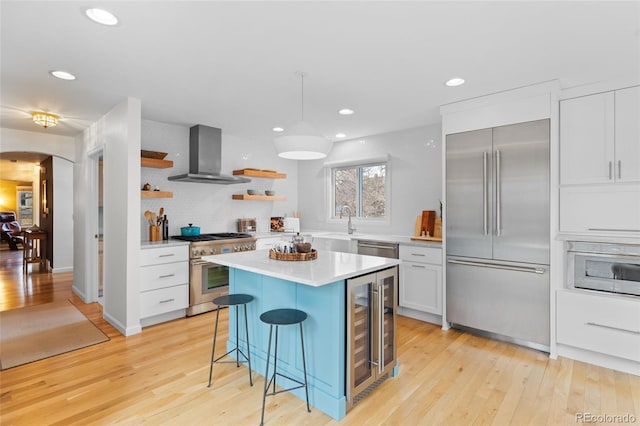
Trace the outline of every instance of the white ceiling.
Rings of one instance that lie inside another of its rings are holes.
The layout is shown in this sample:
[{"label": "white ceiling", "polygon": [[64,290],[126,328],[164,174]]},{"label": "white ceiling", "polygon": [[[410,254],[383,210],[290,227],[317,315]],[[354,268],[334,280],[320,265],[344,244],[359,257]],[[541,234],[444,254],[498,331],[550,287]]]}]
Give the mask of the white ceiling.
[{"label": "white ceiling", "polygon": [[[1,1],[1,126],[64,135],[75,135],[128,96],[142,99],[142,118],[187,126],[202,124],[223,128],[223,132],[271,144],[273,126],[287,127],[300,119],[300,81],[295,71],[305,71],[305,119],[328,137],[344,131],[348,139],[439,122],[439,105],[554,79],[566,88],[607,80],[635,78],[640,75],[640,1],[552,2],[418,2],[324,1],[320,2],[106,1]],[[84,9],[98,6],[112,11],[121,20],[116,27],[101,26],[85,18]],[[62,116],[59,126],[43,130],[30,121],[31,110],[49,111]],[[79,79],[71,82],[52,78],[47,71],[58,69],[74,73]],[[447,89],[442,82],[455,75],[467,79],[466,85]],[[339,116],[336,111],[344,106],[356,109],[355,116]]]}]

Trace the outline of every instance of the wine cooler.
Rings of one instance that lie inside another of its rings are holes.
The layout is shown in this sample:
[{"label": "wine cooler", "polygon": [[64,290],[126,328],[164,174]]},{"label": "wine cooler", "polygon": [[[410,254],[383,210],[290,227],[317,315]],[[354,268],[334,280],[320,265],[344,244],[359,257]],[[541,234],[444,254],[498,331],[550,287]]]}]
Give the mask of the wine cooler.
[{"label": "wine cooler", "polygon": [[396,331],[398,267],[391,268],[347,280],[347,409],[351,408],[370,388],[376,386],[382,379],[386,378],[396,365]]}]

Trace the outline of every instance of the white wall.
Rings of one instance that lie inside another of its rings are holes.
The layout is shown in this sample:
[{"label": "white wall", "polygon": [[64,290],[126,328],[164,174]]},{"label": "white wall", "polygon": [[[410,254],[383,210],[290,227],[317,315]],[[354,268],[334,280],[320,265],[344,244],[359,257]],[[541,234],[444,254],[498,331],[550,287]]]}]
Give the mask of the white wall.
[{"label": "white wall", "polygon": [[140,179],[140,152],[141,102],[136,99],[130,98],[115,107],[98,121],[90,126],[77,141],[77,163],[74,173],[74,185],[77,201],[74,206],[75,221],[74,232],[76,243],[75,263],[82,266],[74,281],[74,290],[86,298],[91,298],[97,275],[94,269],[97,252],[96,241],[93,236],[97,231],[97,198],[92,186],[95,181],[95,162],[90,161],[90,155],[96,151],[102,149],[104,161],[104,265],[105,273],[103,314],[105,319],[125,335],[141,332],[139,305],[140,192],[137,183]]},{"label": "white wall", "polygon": [[53,156],[53,180],[54,184],[53,195],[53,251],[54,255],[53,260],[53,272],[60,272],[73,271],[73,200],[74,196],[73,189],[73,163],[65,159],[59,157]]},{"label": "white wall", "polygon": [[[174,161],[173,168],[166,169],[142,168],[138,191],[147,181],[153,187],[158,186],[163,191],[173,191],[173,198],[143,199],[137,221],[141,227],[139,237],[144,241],[148,240],[148,224],[142,215],[146,209],[157,213],[163,206],[169,221],[170,235],[180,235],[180,227],[190,224],[201,226],[201,233],[224,232],[237,232],[236,219],[244,217],[256,217],[263,230],[268,231],[268,219],[273,216],[291,215],[297,208],[298,166],[296,161],[282,159],[278,157],[271,140],[258,141],[242,139],[222,132],[222,173],[230,175],[234,169],[251,168],[274,170],[287,174],[287,179],[275,179],[253,178],[251,183],[225,185],[169,181],[168,177],[188,172],[189,127],[151,121],[142,120],[142,149],[169,153],[165,159]],[[232,200],[232,194],[246,193],[248,188],[260,190],[274,189],[278,195],[286,196],[286,201],[246,201]]]},{"label": "white wall", "polygon": [[437,123],[432,125],[335,143],[327,159],[305,162],[299,166],[299,184],[298,197],[301,216],[301,227],[305,230],[325,230],[346,232],[346,219],[342,221],[329,220],[329,201],[324,163],[362,159],[389,155],[391,183],[389,212],[391,221],[385,224],[354,220],[358,233],[377,233],[413,236],[416,217],[424,210],[434,210],[439,213],[439,202],[441,195],[441,125]]},{"label": "white wall", "polygon": [[72,162],[75,162],[75,149],[74,138],[37,132],[33,132],[4,128],[0,128],[0,152],[31,152],[48,154],[66,159]]}]

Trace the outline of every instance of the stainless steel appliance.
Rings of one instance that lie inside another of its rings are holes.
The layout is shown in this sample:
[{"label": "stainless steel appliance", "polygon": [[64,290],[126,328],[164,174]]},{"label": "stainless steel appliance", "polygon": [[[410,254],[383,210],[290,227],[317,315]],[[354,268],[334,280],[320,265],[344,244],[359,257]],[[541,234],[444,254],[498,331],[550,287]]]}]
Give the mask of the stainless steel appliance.
[{"label": "stainless steel appliance", "polygon": [[201,256],[252,250],[256,248],[255,243],[257,239],[252,235],[244,233],[217,233],[215,234],[203,234],[195,236],[173,236],[172,238],[190,242],[190,264],[189,279],[190,283],[189,298],[189,306],[187,310],[187,317],[213,310],[217,307],[212,302],[215,297],[228,294],[229,280],[228,267],[207,262],[202,260]]},{"label": "stainless steel appliance", "polygon": [[446,140],[446,232],[447,266],[446,284],[447,298],[447,319],[453,326],[486,332],[506,340],[543,350],[549,350],[549,220],[549,119],[447,135]]},{"label": "stainless steel appliance", "polygon": [[568,282],[570,286],[576,288],[637,296],[640,296],[640,245],[616,244],[584,242],[569,242],[568,257]]},{"label": "stainless steel appliance", "polygon": [[368,255],[398,259],[399,257],[399,245],[396,243],[391,243],[375,241],[365,240],[358,240],[358,254]]},{"label": "stainless steel appliance", "polygon": [[398,268],[393,267],[385,270],[347,280],[347,409],[351,409],[371,388],[376,386],[387,377],[396,365],[397,352],[396,337],[396,316],[397,296]]}]

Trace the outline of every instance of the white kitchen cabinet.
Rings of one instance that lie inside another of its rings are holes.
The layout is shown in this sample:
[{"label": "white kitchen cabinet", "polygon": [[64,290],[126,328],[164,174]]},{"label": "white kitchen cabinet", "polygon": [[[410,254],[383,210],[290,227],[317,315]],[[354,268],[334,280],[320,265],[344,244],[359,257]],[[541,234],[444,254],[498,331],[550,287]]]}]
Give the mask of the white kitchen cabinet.
[{"label": "white kitchen cabinet", "polygon": [[442,315],[442,248],[422,247],[407,245],[399,245],[399,256],[402,261],[400,268],[399,306],[421,312],[438,315]]},{"label": "white kitchen cabinet", "polygon": [[145,247],[141,250],[140,259],[140,310],[141,324],[145,326],[185,316],[185,310],[189,304],[189,246],[185,245],[171,246]]},{"label": "white kitchen cabinet", "polygon": [[617,182],[640,182],[640,86],[615,91],[615,146],[616,168],[616,178]]},{"label": "white kitchen cabinet", "polygon": [[613,178],[614,144],[614,92],[608,92],[560,101],[560,162],[561,184],[585,184],[610,182]]},{"label": "white kitchen cabinet", "polygon": [[579,233],[616,232],[623,235],[640,237],[640,185],[627,184],[623,185],[593,185],[560,187],[560,228],[562,232]]},{"label": "white kitchen cabinet", "polygon": [[640,182],[640,86],[564,100],[560,104],[560,184],[588,184]]},{"label": "white kitchen cabinet", "polygon": [[571,347],[634,361],[640,363],[640,301],[629,297],[618,297],[566,290],[558,290],[557,295],[557,343]]}]

